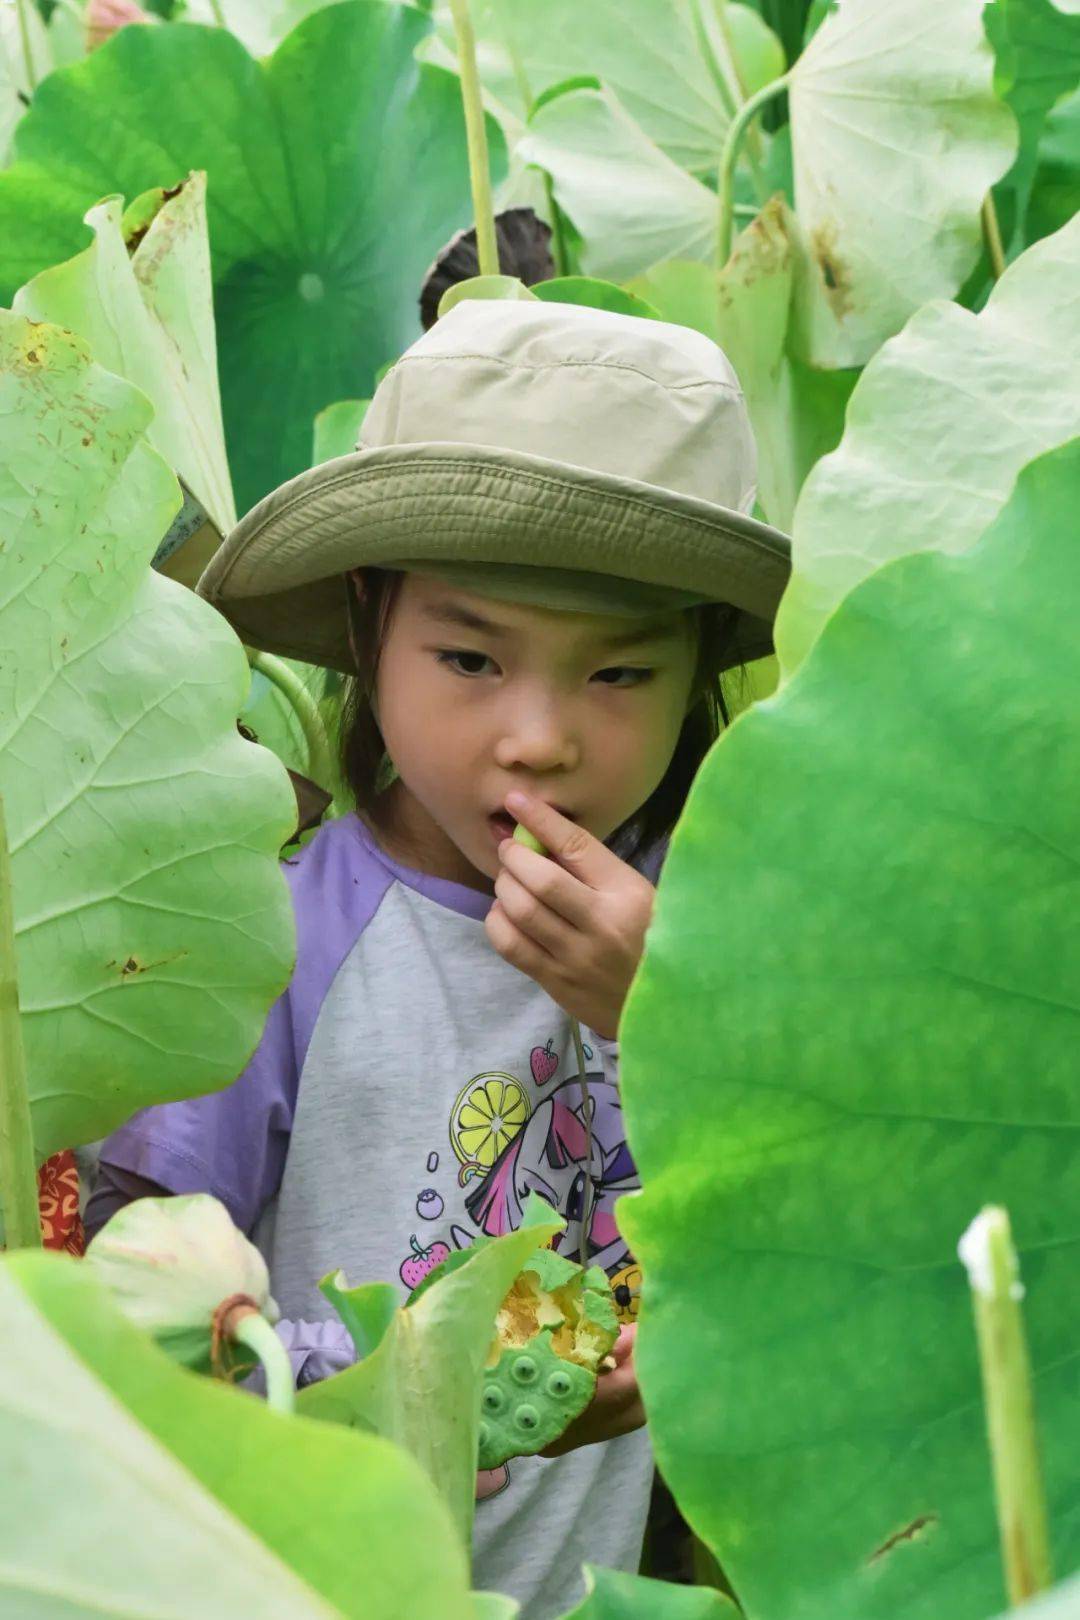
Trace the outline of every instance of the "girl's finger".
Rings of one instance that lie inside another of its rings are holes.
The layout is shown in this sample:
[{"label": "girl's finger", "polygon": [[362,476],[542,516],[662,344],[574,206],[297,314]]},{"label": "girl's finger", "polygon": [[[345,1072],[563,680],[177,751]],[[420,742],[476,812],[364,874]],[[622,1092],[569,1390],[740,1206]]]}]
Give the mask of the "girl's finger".
[{"label": "girl's finger", "polygon": [[555,959],[546,951],[527,937],[506,914],[500,901],[496,900],[485,918],[485,928],[489,939],[500,956],[552,993],[557,977]]},{"label": "girl's finger", "polygon": [[576,932],[565,920],[507,870],[502,870],[495,881],[495,893],[509,919],[522,932],[556,959],[563,960],[571,949],[577,937]]},{"label": "girl's finger", "polygon": [[524,888],[576,930],[586,931],[596,903],[596,893],[552,860],[508,839],[498,846],[503,871],[510,872]]}]

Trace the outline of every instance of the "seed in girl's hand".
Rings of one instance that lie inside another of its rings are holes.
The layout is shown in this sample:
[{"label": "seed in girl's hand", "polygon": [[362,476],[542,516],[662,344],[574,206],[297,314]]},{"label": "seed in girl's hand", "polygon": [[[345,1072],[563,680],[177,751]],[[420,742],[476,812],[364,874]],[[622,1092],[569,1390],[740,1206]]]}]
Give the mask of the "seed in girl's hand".
[{"label": "seed in girl's hand", "polygon": [[518,823],[513,834],[513,840],[541,855],[548,855],[547,849],[523,824]]}]

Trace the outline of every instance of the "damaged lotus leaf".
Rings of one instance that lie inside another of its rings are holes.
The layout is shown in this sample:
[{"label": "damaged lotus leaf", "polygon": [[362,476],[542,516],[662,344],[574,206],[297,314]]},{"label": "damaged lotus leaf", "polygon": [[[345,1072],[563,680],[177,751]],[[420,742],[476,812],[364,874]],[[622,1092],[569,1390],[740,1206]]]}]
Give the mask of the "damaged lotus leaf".
[{"label": "damaged lotus leaf", "polygon": [[269,1291],[269,1278],[264,1257],[235,1226],[224,1205],[208,1194],[137,1199],[116,1213],[87,1247],[86,1260],[130,1322],[152,1336],[171,1358],[196,1371],[210,1373],[213,1318],[219,1306],[234,1295],[246,1295],[270,1324],[281,1315]]},{"label": "damaged lotus leaf", "polygon": [[495,1468],[513,1456],[533,1454],[552,1444],[587,1406],[595,1392],[598,1368],[618,1337],[618,1324],[610,1283],[601,1267],[583,1267],[549,1250],[541,1250],[525,1263],[499,1308],[482,1388],[479,1439],[479,1468]]},{"label": "damaged lotus leaf", "polygon": [[[459,82],[447,70],[415,62],[414,50],[433,25],[419,8],[376,0],[348,0],[308,15],[266,60],[255,61],[227,29],[180,24],[124,28],[89,58],[44,79],[17,131],[15,165],[0,177],[0,297],[86,245],[85,211],[105,195],[139,196],[151,187],[174,187],[193,171],[205,170],[222,397],[229,461],[240,511],[309,464],[312,420],[329,403],[370,393],[375,372],[418,335],[417,296],[431,258],[471,213]],[[504,143],[493,122],[487,132],[496,180],[504,164]]]},{"label": "damaged lotus leaf", "polygon": [[205,210],[206,176],[199,172],[168,195],[158,188],[135,200],[125,215],[120,197],[107,198],[84,216],[96,239],[86,251],[39,274],[17,293],[12,308],[31,319],[66,327],[86,339],[97,362],[143,389],[155,408],[146,436],[211,518],[206,533],[178,531],[173,556],[155,558],[172,575],[193,586],[223,535],[235,525],[236,515],[225,448],[218,381],[210,263]]},{"label": "damaged lotus leaf", "polygon": [[[415,1461],[377,1437],[283,1417],[249,1395],[176,1366],[125,1318],[89,1266],[68,1257],[23,1250],[0,1260],[0,1451],[5,1461],[3,1612],[24,1620],[117,1616],[175,1620],[362,1620],[473,1619],[466,1562],[445,1510]],[[70,1494],[71,1509],[57,1526],[57,1479]]]},{"label": "damaged lotus leaf", "polygon": [[973,268],[981,250],[981,206],[988,189],[1010,168],[1017,146],[1015,119],[993,94],[994,57],[983,31],[984,0],[848,0],[825,18],[792,71],[789,84],[796,211],[804,253],[800,254],[795,295],[797,352],[811,363],[833,367],[861,366],[928,299],[954,296]]},{"label": "damaged lotus leaf", "polygon": [[[1002,1604],[1001,1564],[969,1288],[955,1248],[974,1213],[989,1202],[1008,1208],[1019,1255],[1055,1561],[1065,1570],[1080,1564],[1075,1441],[1079,1413],[1074,1292],[1080,1265],[1080,1094],[1075,1086],[1080,939],[1076,926],[1080,776],[1080,548],[1080,438],[1025,467],[996,522],[970,551],[906,555],[863,582],[835,611],[808,661],[777,695],[740,718],[704,762],[670,844],[646,953],[620,1024],[623,1108],[644,1191],[619,1202],[619,1221],[643,1267],[644,1291],[635,1360],[659,1467],[696,1532],[715,1550],[747,1615],[821,1620],[982,1620]],[[657,1081],[679,1050],[680,1108]],[[898,529],[915,509],[906,490],[891,497]]]},{"label": "damaged lotus leaf", "polygon": [[789,675],[810,649],[837,603],[874,569],[906,552],[930,548],[955,553],[971,546],[1005,503],[1019,469],[1030,459],[1080,433],[1080,301],[1075,297],[1080,268],[1080,220],[1078,216],[1055,235],[1029,248],[1001,277],[984,309],[977,315],[950,303],[931,304],[873,358],[852,393],[843,437],[836,451],[817,464],[802,491],[794,520],[793,573],[776,618],[775,639],[782,669]]},{"label": "damaged lotus leaf", "polygon": [[[395,1441],[415,1456],[448,1505],[464,1545],[469,1546],[474,1509],[479,1420],[479,1391],[492,1340],[492,1326],[501,1302],[527,1258],[565,1225],[541,1200],[533,1198],[519,1230],[467,1250],[468,1259],[416,1295],[410,1304],[391,1310],[388,1284],[374,1283],[350,1289],[340,1273],[323,1286],[354,1337],[360,1362],[299,1392],[296,1409],[303,1415],[365,1429]],[[440,1391],[438,1404],[432,1405],[431,1390]]]},{"label": "damaged lotus leaf", "polygon": [[295,802],[287,775],[271,754],[241,739],[234,724],[249,684],[244,650],[223,619],[189,591],[151,571],[149,563],[181,500],[175,478],[145,438],[152,407],[140,390],[94,363],[84,342],[67,331],[0,311],[0,781],[9,832],[22,1027],[35,1146],[39,1157],[104,1136],[142,1106],[210,1092],[235,1079],[256,1046],[268,1007],[289,980],[294,950],[293,914],[276,855],[295,824]]}]

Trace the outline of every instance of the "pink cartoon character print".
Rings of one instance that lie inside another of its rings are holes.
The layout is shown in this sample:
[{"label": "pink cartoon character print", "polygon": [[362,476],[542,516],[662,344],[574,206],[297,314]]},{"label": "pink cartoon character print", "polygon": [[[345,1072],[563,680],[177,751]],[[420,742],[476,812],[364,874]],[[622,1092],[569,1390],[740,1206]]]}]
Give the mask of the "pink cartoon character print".
[{"label": "pink cartoon character print", "polygon": [[628,1263],[629,1251],[614,1222],[614,1204],[621,1194],[639,1187],[639,1179],[628,1148],[617,1087],[596,1071],[587,1075],[592,1121],[592,1158],[586,1163],[586,1135],[579,1077],[571,1077],[538,1102],[531,1116],[479,1180],[465,1201],[468,1213],[483,1233],[500,1236],[519,1227],[528,1195],[536,1191],[567,1220],[567,1231],[552,1245],[571,1255],[578,1253],[587,1178],[592,1188],[592,1213],[588,1241],[589,1258],[610,1273]]}]

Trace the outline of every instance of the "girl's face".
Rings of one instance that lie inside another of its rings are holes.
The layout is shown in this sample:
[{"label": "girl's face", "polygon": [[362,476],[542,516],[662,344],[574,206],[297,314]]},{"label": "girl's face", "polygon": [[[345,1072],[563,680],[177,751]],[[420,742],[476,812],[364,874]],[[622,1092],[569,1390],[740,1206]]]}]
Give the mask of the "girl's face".
[{"label": "girl's face", "polygon": [[481,597],[421,574],[406,573],[384,635],[375,688],[380,729],[398,777],[384,795],[387,814],[379,820],[391,854],[420,869],[491,893],[499,865],[496,845],[509,831],[503,798],[511,789],[522,788],[564,811],[602,841],[642,805],[661,781],[669,765],[689,703],[698,647],[690,614],[668,613],[653,619],[563,612]]}]

